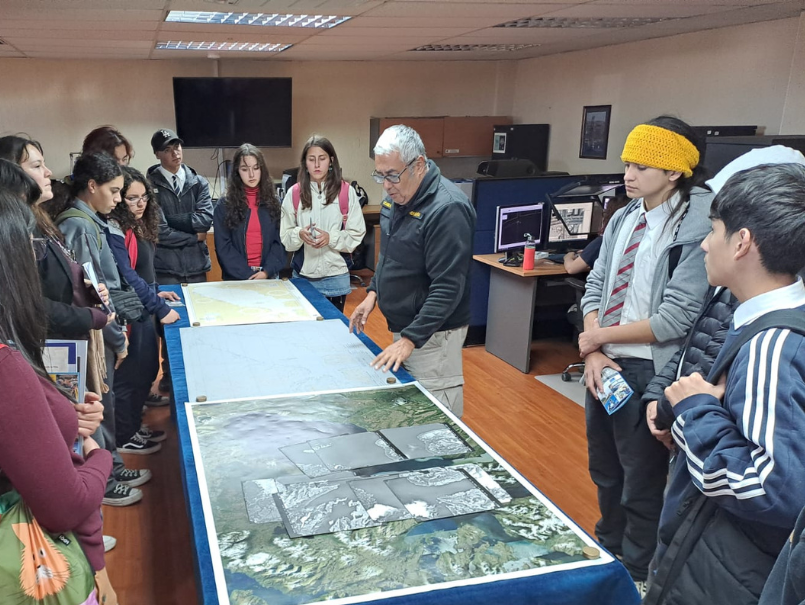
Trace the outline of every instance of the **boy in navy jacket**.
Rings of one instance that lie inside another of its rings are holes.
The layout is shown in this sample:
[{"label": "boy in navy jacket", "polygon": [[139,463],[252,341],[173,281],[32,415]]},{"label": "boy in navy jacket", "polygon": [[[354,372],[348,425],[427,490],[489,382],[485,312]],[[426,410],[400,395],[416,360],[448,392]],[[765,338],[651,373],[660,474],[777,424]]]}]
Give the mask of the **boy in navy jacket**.
[{"label": "boy in navy jacket", "polygon": [[[805,338],[791,330],[774,328],[760,332],[742,346],[724,378],[714,386],[697,373],[679,380],[665,391],[676,418],[671,431],[680,453],[673,469],[660,522],[659,543],[649,575],[650,588],[644,603],[727,604],[755,603],[778,552],[788,537],[805,502],[805,443],[800,436],[805,428]],[[728,287],[739,301],[722,353],[729,351],[731,341],[765,314],[782,309],[805,309],[805,287],[795,273],[805,265],[805,167],[798,164],[763,165],[734,174],[715,198],[711,210],[712,230],[703,243],[709,284]]]}]

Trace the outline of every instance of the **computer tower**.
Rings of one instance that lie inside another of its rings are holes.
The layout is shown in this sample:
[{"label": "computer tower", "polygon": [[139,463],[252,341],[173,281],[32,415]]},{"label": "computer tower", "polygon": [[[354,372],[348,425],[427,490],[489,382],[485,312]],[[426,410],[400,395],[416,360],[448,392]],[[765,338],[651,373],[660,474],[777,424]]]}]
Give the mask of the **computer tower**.
[{"label": "computer tower", "polygon": [[546,172],[548,168],[548,154],[550,131],[550,124],[520,124],[516,125],[494,125],[492,160],[515,159],[530,160],[536,166],[537,174]]}]

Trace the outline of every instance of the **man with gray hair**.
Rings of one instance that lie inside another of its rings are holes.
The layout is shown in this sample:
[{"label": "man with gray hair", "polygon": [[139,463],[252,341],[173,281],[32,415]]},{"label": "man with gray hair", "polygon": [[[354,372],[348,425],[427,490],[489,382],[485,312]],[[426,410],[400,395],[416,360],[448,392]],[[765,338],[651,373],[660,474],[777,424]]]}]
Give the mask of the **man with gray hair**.
[{"label": "man with gray hair", "polygon": [[469,200],[453,183],[441,176],[439,168],[427,157],[420,136],[411,127],[396,125],[384,131],[376,143],[374,180],[383,186],[387,196],[381,204],[381,251],[375,274],[367,290],[367,296],[351,315],[349,328],[361,333],[372,310],[378,303],[395,341],[372,361],[374,369],[397,370],[402,364],[419,382],[459,418],[463,412],[463,372],[461,355],[469,321],[469,280],[475,219],[475,212]]}]

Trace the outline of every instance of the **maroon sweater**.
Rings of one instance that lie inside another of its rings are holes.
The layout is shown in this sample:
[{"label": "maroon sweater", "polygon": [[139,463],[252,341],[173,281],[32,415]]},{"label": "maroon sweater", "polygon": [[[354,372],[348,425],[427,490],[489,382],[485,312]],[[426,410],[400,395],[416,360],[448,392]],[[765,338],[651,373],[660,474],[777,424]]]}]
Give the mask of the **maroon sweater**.
[{"label": "maroon sweater", "polygon": [[71,450],[78,433],[78,418],[72,403],[48,381],[39,377],[18,351],[2,346],[0,355],[0,471],[19,493],[39,523],[51,533],[73,531],[80,542],[93,569],[99,570],[105,567],[100,509],[112,463],[110,453],[102,449],[93,450],[85,460]]}]

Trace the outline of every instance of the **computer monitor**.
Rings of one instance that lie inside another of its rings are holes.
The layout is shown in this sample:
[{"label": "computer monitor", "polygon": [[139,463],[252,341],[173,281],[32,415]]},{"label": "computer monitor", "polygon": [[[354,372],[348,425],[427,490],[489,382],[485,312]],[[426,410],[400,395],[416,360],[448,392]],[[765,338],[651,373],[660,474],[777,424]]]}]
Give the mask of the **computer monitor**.
[{"label": "computer monitor", "polygon": [[544,220],[543,215],[544,203],[515,206],[497,206],[495,229],[495,252],[513,252],[523,248],[527,242],[526,233],[530,234],[534,242],[538,247],[542,241],[542,233]]},{"label": "computer monitor", "polygon": [[[571,242],[581,243],[586,242],[591,234],[597,231],[594,225],[594,218],[596,201],[592,200],[585,201],[553,202],[555,213],[552,213],[548,237],[549,244],[552,248],[556,244],[567,244]],[[556,216],[557,212],[561,217],[562,221]]]}]

